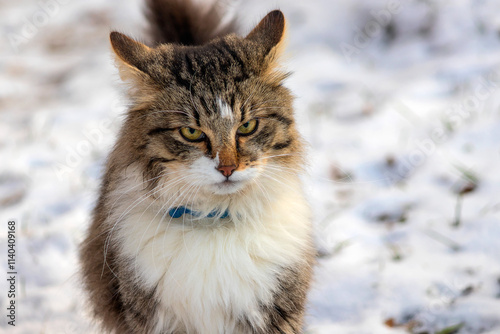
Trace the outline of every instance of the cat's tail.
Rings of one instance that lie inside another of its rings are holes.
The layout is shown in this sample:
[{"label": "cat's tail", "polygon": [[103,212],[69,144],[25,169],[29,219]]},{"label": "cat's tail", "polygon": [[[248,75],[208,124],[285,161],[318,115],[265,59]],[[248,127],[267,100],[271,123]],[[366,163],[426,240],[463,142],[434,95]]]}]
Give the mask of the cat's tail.
[{"label": "cat's tail", "polygon": [[197,5],[191,0],[146,0],[146,13],[150,28],[149,33],[154,45],[162,43],[175,43],[185,45],[201,45],[216,37],[223,36],[229,33],[235,32],[236,26],[234,19],[224,21],[226,9],[221,6],[220,0],[215,0],[207,1],[211,4],[202,5],[200,0]]}]

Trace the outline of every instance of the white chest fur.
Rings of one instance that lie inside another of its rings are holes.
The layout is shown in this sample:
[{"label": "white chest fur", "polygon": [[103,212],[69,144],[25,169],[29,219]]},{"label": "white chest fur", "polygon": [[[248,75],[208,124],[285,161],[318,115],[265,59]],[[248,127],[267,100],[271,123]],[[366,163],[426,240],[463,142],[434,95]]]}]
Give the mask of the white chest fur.
[{"label": "white chest fur", "polygon": [[133,259],[136,272],[142,284],[148,287],[157,287],[157,295],[161,299],[158,314],[157,333],[186,327],[186,333],[238,333],[234,327],[238,316],[245,316],[256,325],[260,325],[259,304],[270,301],[277,284],[276,277],[282,267],[286,267],[301,260],[301,251],[309,246],[309,211],[299,189],[276,200],[258,222],[249,222],[241,221],[234,224],[222,224],[212,227],[186,227],[181,218],[174,222],[169,222],[170,217],[161,219],[161,215],[151,211],[138,210],[120,223],[116,232],[120,239],[123,254]]}]

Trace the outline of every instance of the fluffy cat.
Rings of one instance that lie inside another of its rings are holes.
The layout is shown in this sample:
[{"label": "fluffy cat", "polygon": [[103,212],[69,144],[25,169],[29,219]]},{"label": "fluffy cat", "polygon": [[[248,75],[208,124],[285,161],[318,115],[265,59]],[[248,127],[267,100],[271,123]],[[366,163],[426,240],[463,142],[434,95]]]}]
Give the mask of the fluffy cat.
[{"label": "fluffy cat", "polygon": [[82,278],[94,316],[106,333],[199,333],[301,333],[308,289],[311,281],[314,256],[309,210],[299,178],[303,164],[303,143],[294,123],[291,92],[281,84],[288,74],[280,70],[279,57],[282,51],[285,28],[284,15],[277,10],[271,12],[245,37],[234,35],[234,21],[221,27],[221,14],[217,6],[203,9],[186,0],[148,0],[151,46],[146,45],[117,32],[111,32],[110,39],[121,77],[128,85],[131,105],[114,148],[109,156],[92,222],[80,251]]}]

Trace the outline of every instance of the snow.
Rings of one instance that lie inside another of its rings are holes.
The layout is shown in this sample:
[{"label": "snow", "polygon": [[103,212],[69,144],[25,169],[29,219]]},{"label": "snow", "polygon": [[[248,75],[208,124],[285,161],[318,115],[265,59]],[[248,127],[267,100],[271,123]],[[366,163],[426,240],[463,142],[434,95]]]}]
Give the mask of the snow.
[{"label": "snow", "polygon": [[[309,143],[309,175],[303,179],[315,214],[316,238],[320,255],[308,310],[306,333],[435,333],[450,326],[464,324],[457,333],[500,333],[500,25],[498,1],[331,0],[287,1],[250,0],[230,5],[239,16],[244,34],[270,9],[282,8],[288,20],[288,48],[287,67],[295,73],[287,83],[297,97],[296,111],[299,127]],[[17,257],[19,270],[17,327],[8,326],[2,314],[0,333],[94,333],[78,282],[77,245],[82,240],[96,196],[103,162],[112,145],[125,109],[109,47],[108,33],[113,28],[140,38],[144,24],[140,1],[103,1],[24,0],[2,3],[0,83],[0,220],[18,219]],[[0,306],[4,311],[9,300],[1,283]],[[6,250],[6,230],[0,234],[0,249]],[[472,191],[460,195],[460,191],[472,184]],[[23,36],[21,42],[12,40],[14,34]]]}]

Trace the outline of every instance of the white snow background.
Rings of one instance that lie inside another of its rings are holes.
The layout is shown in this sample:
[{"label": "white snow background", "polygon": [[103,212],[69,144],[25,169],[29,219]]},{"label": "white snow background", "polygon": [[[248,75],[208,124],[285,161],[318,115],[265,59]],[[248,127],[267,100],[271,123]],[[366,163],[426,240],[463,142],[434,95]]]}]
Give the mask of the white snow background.
[{"label": "white snow background", "polygon": [[[306,333],[430,333],[500,333],[500,2],[492,0],[307,0],[247,0],[229,4],[240,19],[244,34],[270,10],[281,7],[288,20],[288,47],[287,68],[294,73],[287,83],[296,95],[296,114],[300,129],[309,142],[309,176],[304,178],[315,217],[316,237],[320,254],[307,317]],[[0,217],[0,264],[7,273],[6,223],[10,217],[18,219],[17,264],[19,272],[16,327],[7,326],[7,280],[0,276],[0,333],[94,333],[78,283],[77,247],[85,232],[96,196],[103,164],[126,109],[107,38],[112,28],[140,38],[145,26],[140,1],[96,0],[1,0],[0,5]]]}]

